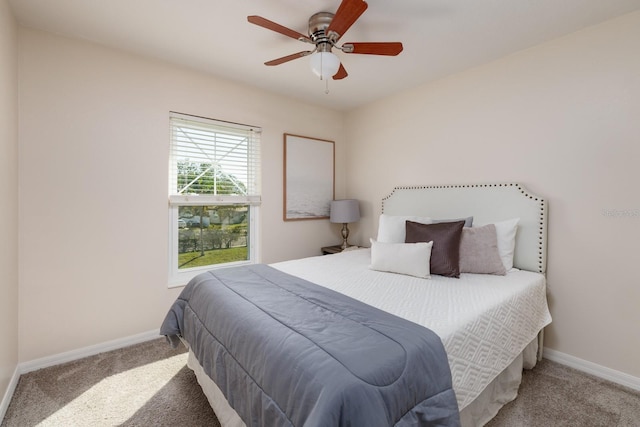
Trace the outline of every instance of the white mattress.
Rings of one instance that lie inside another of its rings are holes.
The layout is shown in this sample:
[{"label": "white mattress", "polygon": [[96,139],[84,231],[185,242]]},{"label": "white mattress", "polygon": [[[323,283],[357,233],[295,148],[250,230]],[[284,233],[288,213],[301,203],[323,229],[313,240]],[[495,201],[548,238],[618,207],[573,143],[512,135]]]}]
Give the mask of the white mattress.
[{"label": "white mattress", "polygon": [[460,410],[472,402],[493,379],[510,364],[551,320],[546,299],[546,285],[544,275],[526,271],[512,270],[505,276],[464,274],[458,279],[432,275],[430,280],[369,270],[370,252],[367,248],[338,254],[270,264],[275,268],[337,291],[376,307],[429,328],[439,335],[447,352],[453,378],[453,384]]}]

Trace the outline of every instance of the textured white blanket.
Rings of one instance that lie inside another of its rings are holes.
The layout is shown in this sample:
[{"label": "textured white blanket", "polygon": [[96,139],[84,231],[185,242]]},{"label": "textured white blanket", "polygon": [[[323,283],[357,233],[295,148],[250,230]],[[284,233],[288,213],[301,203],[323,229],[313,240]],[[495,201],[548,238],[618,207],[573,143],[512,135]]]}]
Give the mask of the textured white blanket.
[{"label": "textured white blanket", "polygon": [[542,328],[552,321],[547,305],[545,277],[541,274],[526,271],[512,270],[505,276],[470,274],[461,274],[460,279],[432,275],[430,280],[369,270],[370,252],[367,248],[333,255],[309,258],[272,264],[273,267],[342,293],[378,308],[429,328],[439,335],[447,352],[452,373],[454,390],[461,410],[474,400],[491,381],[514,360],[535,337]]}]

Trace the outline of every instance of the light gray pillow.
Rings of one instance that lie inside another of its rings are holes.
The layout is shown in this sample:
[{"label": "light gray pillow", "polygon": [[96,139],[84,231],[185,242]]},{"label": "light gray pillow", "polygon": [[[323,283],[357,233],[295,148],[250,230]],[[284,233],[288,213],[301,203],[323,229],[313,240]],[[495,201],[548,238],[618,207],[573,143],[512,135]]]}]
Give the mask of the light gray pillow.
[{"label": "light gray pillow", "polygon": [[[474,216],[470,216],[470,217],[454,219],[433,219],[432,218],[431,223],[439,223],[450,222],[465,221],[464,227],[472,227],[473,221]],[[419,222],[421,221],[417,221],[415,222]]]},{"label": "light gray pillow", "polygon": [[492,223],[484,226],[471,228],[463,227],[460,243],[460,254],[459,265],[461,273],[472,273],[485,274],[506,275],[506,270],[499,253],[496,228]]}]

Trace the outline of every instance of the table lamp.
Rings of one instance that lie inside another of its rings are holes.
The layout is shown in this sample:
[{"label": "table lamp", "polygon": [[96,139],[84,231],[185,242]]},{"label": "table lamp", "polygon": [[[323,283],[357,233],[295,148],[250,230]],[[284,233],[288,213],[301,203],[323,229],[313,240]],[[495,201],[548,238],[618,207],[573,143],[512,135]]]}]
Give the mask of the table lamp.
[{"label": "table lamp", "polygon": [[354,199],[343,199],[341,200],[335,200],[331,202],[330,211],[330,222],[335,223],[342,223],[343,225],[341,232],[343,238],[342,249],[343,250],[350,246],[347,241],[349,234],[348,223],[358,221],[360,218],[359,202]]}]

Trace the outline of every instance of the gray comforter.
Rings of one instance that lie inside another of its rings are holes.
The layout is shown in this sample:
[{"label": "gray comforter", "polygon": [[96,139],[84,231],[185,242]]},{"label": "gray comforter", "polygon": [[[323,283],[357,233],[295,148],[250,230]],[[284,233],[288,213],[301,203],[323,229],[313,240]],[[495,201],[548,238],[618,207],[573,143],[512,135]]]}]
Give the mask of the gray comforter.
[{"label": "gray comforter", "polygon": [[180,335],[187,341],[207,375],[211,377],[247,426],[364,426],[459,426],[459,415],[446,354],[439,337],[427,329],[330,290],[264,265],[222,269],[200,274],[187,285],[166,316],[160,331],[175,346]]}]

